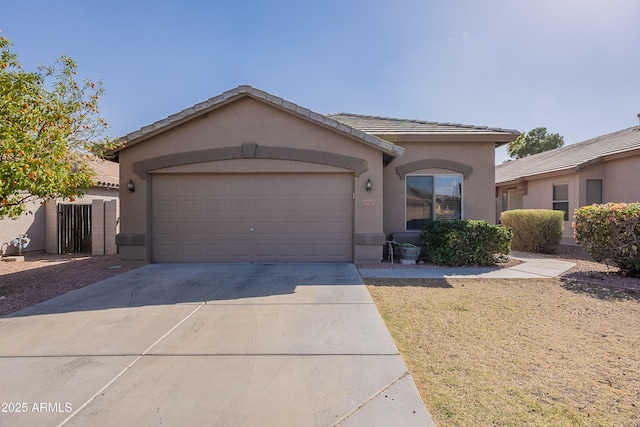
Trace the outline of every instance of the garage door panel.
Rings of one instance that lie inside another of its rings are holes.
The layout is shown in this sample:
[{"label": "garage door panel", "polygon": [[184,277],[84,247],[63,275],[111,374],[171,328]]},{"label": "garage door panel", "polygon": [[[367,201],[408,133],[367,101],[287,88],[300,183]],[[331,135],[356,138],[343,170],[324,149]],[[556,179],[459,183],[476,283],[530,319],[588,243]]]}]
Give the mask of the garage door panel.
[{"label": "garage door panel", "polygon": [[230,198],[227,203],[228,209],[227,213],[244,215],[246,214],[250,214],[252,206],[251,201],[245,198]]},{"label": "garage door panel", "polygon": [[155,207],[158,213],[177,213],[178,209],[178,202],[172,200],[170,201],[162,200],[158,200],[156,201],[156,205]]},{"label": "garage door panel", "polygon": [[201,256],[202,252],[202,247],[201,245],[193,244],[183,244],[181,245],[180,246],[180,251],[182,256],[191,257],[196,257]]},{"label": "garage door panel", "polygon": [[212,222],[208,221],[203,223],[202,232],[205,236],[224,236],[228,232],[228,228],[226,222]]},{"label": "garage door panel", "polygon": [[326,226],[326,230],[328,234],[335,234],[342,235],[345,233],[350,233],[352,228],[351,224],[341,221],[333,222],[335,221],[327,221]]},{"label": "garage door panel", "polygon": [[321,212],[325,213],[327,209],[326,208],[326,200],[315,200],[307,197],[301,201],[300,205],[300,210],[303,212]]},{"label": "garage door panel", "polygon": [[226,212],[227,208],[226,199],[216,199],[214,200],[203,200],[202,202],[203,210],[210,214]]},{"label": "garage door panel", "polygon": [[269,214],[275,212],[276,208],[276,201],[271,199],[256,199],[253,204],[253,208],[255,212]]},{"label": "garage door panel", "polygon": [[178,234],[179,226],[177,222],[162,222],[155,224],[155,233],[161,236],[175,236]]},{"label": "garage door panel", "polygon": [[215,243],[211,244],[207,244],[203,245],[203,254],[204,258],[209,259],[214,259],[219,257],[223,257],[228,249],[228,245],[223,243]]},{"label": "garage door panel", "polygon": [[178,210],[182,213],[199,213],[202,211],[201,206],[201,202],[198,200],[184,200],[180,205],[180,209]]},{"label": "garage door panel", "polygon": [[353,176],[348,174],[159,174],[152,177],[152,261],[157,262],[245,262],[249,261],[340,262],[352,260],[353,208],[352,192]]},{"label": "garage door panel", "polygon": [[173,244],[157,244],[155,250],[156,248],[157,255],[160,257],[177,257],[178,253],[178,250],[177,245]]},{"label": "garage door panel", "polygon": [[201,179],[196,175],[183,175],[185,178],[180,180],[177,187],[181,194],[187,196],[191,195],[195,196],[199,196],[203,189],[203,183]]},{"label": "garage door panel", "polygon": [[244,262],[249,261],[252,251],[250,244],[233,243],[228,244],[228,253],[224,255],[233,257],[233,261]]},{"label": "garage door panel", "polygon": [[229,237],[232,236],[236,237],[245,235],[245,236],[249,234],[252,227],[252,223],[247,221],[228,221],[227,226],[228,230],[222,234]]},{"label": "garage door panel", "polygon": [[300,202],[298,199],[284,198],[281,197],[277,199],[276,207],[279,212],[292,212],[297,213],[300,208]]},{"label": "garage door panel", "polygon": [[345,200],[341,199],[328,199],[326,202],[326,208],[329,213],[336,213],[343,212],[350,209],[352,205],[352,201]]},{"label": "garage door panel", "polygon": [[297,222],[282,222],[274,225],[274,232],[285,239],[288,236],[295,239],[297,234],[299,234],[302,230],[301,225]]},{"label": "garage door panel", "polygon": [[202,224],[200,223],[182,223],[180,226],[182,236],[183,235],[192,238],[194,238],[202,235]]}]

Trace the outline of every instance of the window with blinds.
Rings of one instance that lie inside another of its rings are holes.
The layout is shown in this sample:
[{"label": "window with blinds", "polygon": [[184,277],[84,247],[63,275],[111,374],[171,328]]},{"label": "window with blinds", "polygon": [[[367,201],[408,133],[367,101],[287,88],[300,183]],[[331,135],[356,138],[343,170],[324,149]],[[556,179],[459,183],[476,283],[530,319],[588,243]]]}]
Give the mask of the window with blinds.
[{"label": "window with blinds", "polygon": [[462,175],[407,175],[406,180],[406,230],[421,230],[427,222],[435,220],[462,219]]}]

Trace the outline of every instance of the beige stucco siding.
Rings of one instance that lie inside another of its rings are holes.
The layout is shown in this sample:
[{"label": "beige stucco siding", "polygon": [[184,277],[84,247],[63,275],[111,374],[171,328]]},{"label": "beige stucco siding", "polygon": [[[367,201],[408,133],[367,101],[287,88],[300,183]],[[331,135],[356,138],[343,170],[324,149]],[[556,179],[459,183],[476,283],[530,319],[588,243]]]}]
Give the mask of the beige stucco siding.
[{"label": "beige stucco siding", "polygon": [[[162,167],[148,172],[178,173],[191,172],[225,173],[276,172],[302,172],[306,173],[347,172],[353,173],[354,205],[354,218],[353,231],[355,235],[354,260],[367,259],[382,259],[382,245],[368,245],[358,235],[382,233],[382,153],[377,149],[282,110],[269,104],[247,97],[238,99],[207,114],[128,147],[120,152],[120,171],[122,218],[121,233],[135,235],[138,240],[135,245],[122,245],[121,250],[122,260],[141,263],[150,261],[149,242],[149,202],[150,192],[148,175],[135,172],[136,162],[168,155],[179,156],[184,153],[230,147],[234,150],[253,148],[257,153],[261,150],[286,153],[287,149],[300,150],[295,153],[307,150],[363,161],[367,168],[358,174],[339,166],[316,163],[312,157],[303,161],[287,159],[242,158],[200,162],[195,159],[189,164]],[[130,194],[126,189],[130,178],[136,184],[136,191]],[[374,183],[372,192],[366,192],[365,184],[368,178]]]},{"label": "beige stucco siding", "polygon": [[606,182],[605,178],[607,169],[606,163],[602,163],[588,168],[583,169],[574,174],[577,178],[577,186],[576,190],[578,203],[577,204],[578,207],[586,205],[587,193],[587,189],[586,180],[603,180],[603,202],[606,202],[606,193],[605,188]]},{"label": "beige stucco siding", "polygon": [[[469,167],[471,171],[463,182],[463,218],[484,220],[490,223],[495,223],[495,207],[493,202],[495,190],[494,159],[494,146],[492,142],[412,142],[410,143],[399,143],[405,150],[404,155],[396,159],[385,168],[384,175],[385,182],[384,221],[384,231],[387,236],[394,232],[404,231],[406,227],[405,212],[405,180],[398,175],[397,168],[415,161],[425,159],[443,160],[442,165],[448,160]],[[450,174],[461,175],[458,171],[446,168],[436,167],[410,171],[410,175]]]},{"label": "beige stucco siding", "polygon": [[605,202],[623,202],[627,203],[636,202],[640,202],[640,155],[621,159],[607,161],[605,164],[605,171],[603,183],[603,196]]},{"label": "beige stucco siding", "polygon": [[[553,185],[558,185],[567,184],[569,193],[569,213],[573,212],[578,206],[579,202],[576,193],[578,179],[575,174],[563,175],[527,182],[527,193],[523,198],[523,209],[553,209]],[[572,220],[571,214],[568,221],[564,221],[564,228],[563,237],[571,238],[573,234],[571,224]]]},{"label": "beige stucco siding", "polygon": [[[587,180],[602,180],[603,186],[603,203],[628,203],[640,201],[640,156],[630,156],[630,157],[607,160],[589,167],[584,168],[577,171],[571,170],[556,173],[552,176],[530,179],[525,182],[526,193],[523,197],[523,209],[552,209],[553,203],[553,185],[566,183],[569,187],[569,212],[586,205],[587,193]],[[571,215],[569,221],[565,221],[563,238],[573,238],[572,223],[573,219]],[[515,187],[515,185],[503,185],[497,187],[497,207],[501,210],[501,192],[507,189]]]},{"label": "beige stucco siding", "polygon": [[32,213],[25,213],[15,219],[4,219],[0,220],[0,253],[7,255],[18,253],[18,249],[10,245],[11,240],[15,239],[20,234],[27,234],[31,240],[25,251],[45,251],[45,207],[39,203],[32,202],[27,204],[27,210]]},{"label": "beige stucco siding", "polygon": [[0,253],[9,254],[18,253],[16,249],[8,243],[20,234],[27,233],[30,239],[29,245],[24,252],[33,252],[44,251],[50,253],[58,253],[57,207],[58,203],[91,204],[93,200],[117,200],[118,196],[117,190],[99,187],[92,187],[87,193],[71,202],[67,200],[50,201],[45,204],[38,202],[31,202],[27,204],[27,212],[15,219],[0,219]]}]

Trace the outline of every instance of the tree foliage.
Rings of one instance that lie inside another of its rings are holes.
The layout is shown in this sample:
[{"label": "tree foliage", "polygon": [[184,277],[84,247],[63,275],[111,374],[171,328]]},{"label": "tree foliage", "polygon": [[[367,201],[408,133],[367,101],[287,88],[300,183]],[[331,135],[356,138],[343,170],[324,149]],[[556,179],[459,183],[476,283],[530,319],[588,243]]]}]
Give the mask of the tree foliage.
[{"label": "tree foliage", "polygon": [[553,149],[562,147],[564,145],[564,141],[563,137],[556,133],[548,135],[546,127],[539,127],[533,129],[526,134],[522,134],[514,141],[508,144],[508,153],[511,158],[518,159],[543,152]]},{"label": "tree foliage", "polygon": [[70,58],[62,55],[53,66],[40,65],[35,72],[24,71],[16,54],[11,51],[11,42],[0,36],[0,219],[4,217],[15,218],[27,210],[27,203],[34,201],[45,201],[52,198],[72,199],[84,193],[92,184],[93,171],[86,165],[89,156],[100,155],[107,149],[115,146],[106,135],[108,123],[99,116],[98,101],[104,90],[101,83],[88,80],[77,82],[77,63]]}]

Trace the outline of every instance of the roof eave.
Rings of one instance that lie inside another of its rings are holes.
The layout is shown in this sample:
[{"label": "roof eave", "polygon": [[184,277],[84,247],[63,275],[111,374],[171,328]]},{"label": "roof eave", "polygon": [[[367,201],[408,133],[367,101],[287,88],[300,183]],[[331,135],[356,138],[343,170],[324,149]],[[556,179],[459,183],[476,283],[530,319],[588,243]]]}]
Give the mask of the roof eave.
[{"label": "roof eave", "polygon": [[514,183],[520,183],[533,180],[553,177],[563,175],[570,173],[574,173],[575,169],[575,166],[569,167],[547,171],[540,173],[529,175],[521,176],[504,181],[496,181],[496,186],[501,186],[510,185]]},{"label": "roof eave", "polygon": [[429,142],[492,142],[497,147],[504,145],[516,140],[519,134],[483,133],[457,133],[448,132],[444,133],[370,133],[389,142],[396,143]]},{"label": "roof eave", "polygon": [[116,157],[118,152],[152,137],[183,124],[198,117],[203,116],[242,97],[248,97],[265,102],[270,105],[297,116],[311,122],[328,128],[379,150],[393,157],[397,157],[403,155],[404,149],[388,141],[343,124],[325,116],[314,112],[308,109],[250,86],[240,86],[188,108],[119,138],[125,141],[124,145],[107,154]]},{"label": "roof eave", "polygon": [[604,162],[614,160],[626,158],[630,156],[640,155],[640,148],[637,148],[594,158],[577,164],[557,169],[545,171],[529,175],[522,176],[517,178],[504,181],[496,181],[496,185],[503,186],[526,181],[562,175],[569,173],[579,172],[583,170],[600,164]]}]

